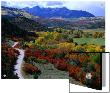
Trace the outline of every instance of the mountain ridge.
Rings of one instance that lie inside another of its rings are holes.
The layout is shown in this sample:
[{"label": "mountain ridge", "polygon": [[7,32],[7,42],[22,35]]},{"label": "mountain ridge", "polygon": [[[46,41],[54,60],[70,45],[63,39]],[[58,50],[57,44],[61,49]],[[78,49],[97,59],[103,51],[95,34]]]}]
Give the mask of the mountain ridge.
[{"label": "mountain ridge", "polygon": [[22,9],[31,14],[35,16],[37,16],[45,18],[57,17],[68,18],[73,18],[88,17],[96,17],[94,15],[86,11],[78,10],[70,10],[65,7],[59,8],[43,8],[45,7],[42,8],[38,6],[34,6],[36,7],[28,8],[30,7],[22,8]]}]

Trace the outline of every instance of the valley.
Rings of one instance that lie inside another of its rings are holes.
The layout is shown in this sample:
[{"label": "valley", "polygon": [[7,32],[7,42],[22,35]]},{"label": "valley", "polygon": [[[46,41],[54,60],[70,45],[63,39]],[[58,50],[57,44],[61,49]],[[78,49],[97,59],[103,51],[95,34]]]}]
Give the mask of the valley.
[{"label": "valley", "polygon": [[[2,64],[1,62],[2,68],[2,79],[57,79],[67,79],[71,78],[71,83],[75,83],[98,89],[101,89],[101,62],[100,57],[101,57],[100,53],[96,53],[99,52],[104,52],[105,50],[105,21],[104,17],[96,17],[93,15],[89,13],[82,11],[75,11],[79,13],[84,13],[83,16],[78,15],[77,17],[73,17],[67,16],[63,18],[60,18],[61,14],[60,16],[55,16],[58,15],[53,13],[55,17],[52,15],[49,16],[47,15],[43,18],[40,16],[33,15],[32,13],[26,11],[26,9],[19,9],[7,7],[2,7],[2,54],[1,59],[2,57]],[[88,74],[92,75],[91,79],[88,79],[86,75]],[[55,11],[58,12],[58,9]],[[20,42],[18,43],[15,42]]]}]

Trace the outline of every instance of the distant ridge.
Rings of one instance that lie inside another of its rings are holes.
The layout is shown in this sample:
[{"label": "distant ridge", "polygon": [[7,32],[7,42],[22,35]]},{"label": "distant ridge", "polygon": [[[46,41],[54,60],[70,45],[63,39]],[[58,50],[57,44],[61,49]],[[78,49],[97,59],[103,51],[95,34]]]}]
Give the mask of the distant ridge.
[{"label": "distant ridge", "polygon": [[65,7],[59,8],[42,8],[38,6],[36,6],[32,8],[27,7],[22,9],[28,12],[33,15],[45,18],[57,17],[66,18],[73,18],[88,17],[96,17],[94,15],[86,11],[78,10],[70,10]]}]

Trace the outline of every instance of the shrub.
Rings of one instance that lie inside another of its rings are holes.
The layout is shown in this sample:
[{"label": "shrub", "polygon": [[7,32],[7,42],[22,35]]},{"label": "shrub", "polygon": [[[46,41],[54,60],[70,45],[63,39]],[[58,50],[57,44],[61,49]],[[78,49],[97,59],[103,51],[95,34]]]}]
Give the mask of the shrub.
[{"label": "shrub", "polygon": [[23,66],[23,69],[26,73],[33,74],[40,71],[39,70],[36,66],[35,66],[31,64],[27,63],[26,62]]},{"label": "shrub", "polygon": [[96,55],[92,56],[92,58],[94,62],[95,63],[100,64],[101,62],[100,58],[101,60],[100,55],[101,54],[94,54]]}]

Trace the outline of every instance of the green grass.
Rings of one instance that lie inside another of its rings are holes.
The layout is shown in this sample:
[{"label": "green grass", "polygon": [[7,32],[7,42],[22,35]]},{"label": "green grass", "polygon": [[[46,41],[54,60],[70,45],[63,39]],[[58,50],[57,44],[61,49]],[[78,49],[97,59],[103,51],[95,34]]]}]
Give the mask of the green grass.
[{"label": "green grass", "polygon": [[105,39],[99,38],[76,38],[72,39],[75,40],[73,41],[79,44],[84,44],[85,43],[90,44],[101,45],[105,45]]},{"label": "green grass", "polygon": [[85,32],[105,32],[105,29],[99,28],[97,29],[88,29],[82,30]]}]

